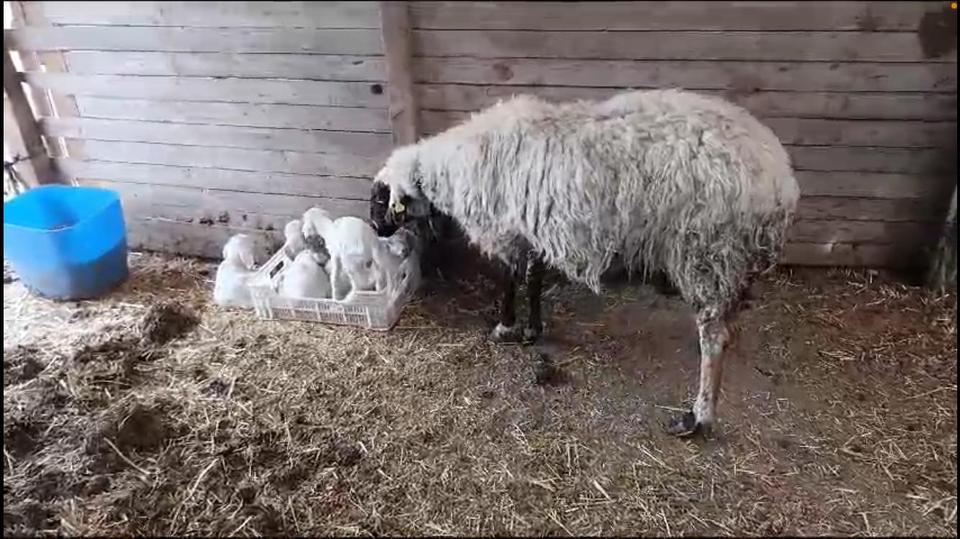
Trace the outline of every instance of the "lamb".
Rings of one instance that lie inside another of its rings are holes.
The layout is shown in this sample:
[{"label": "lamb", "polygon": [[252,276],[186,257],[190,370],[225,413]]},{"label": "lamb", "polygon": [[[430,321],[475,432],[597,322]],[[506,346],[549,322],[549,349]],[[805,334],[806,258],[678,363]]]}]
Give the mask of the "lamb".
[{"label": "lamb", "polygon": [[417,257],[420,251],[418,237],[408,228],[404,227],[396,230],[391,236],[379,238],[384,254],[381,258],[381,271],[390,277],[391,285],[399,285],[413,268],[413,264],[418,264]]},{"label": "lamb", "polygon": [[284,232],[285,238],[285,242],[282,248],[285,255],[292,260],[302,251],[306,248],[302,232],[302,222],[299,220],[292,220],[285,225]]},{"label": "lamb", "polygon": [[549,266],[600,294],[600,278],[615,256],[645,277],[659,271],[696,311],[701,354],[699,388],[693,409],[670,422],[667,431],[682,436],[708,431],[715,422],[724,350],[730,339],[729,325],[754,277],[776,265],[800,194],[787,154],[775,134],[743,109],[721,99],[678,90],[624,92],[605,101],[552,104],[530,96],[518,96],[473,115],[468,121],[445,132],[395,150],[375,178],[375,184],[390,187],[388,219],[394,223],[425,218],[433,207],[457,221],[478,250],[506,265],[501,321],[492,334],[498,340],[518,338],[513,304],[516,284],[527,269],[530,317],[523,336],[533,341],[541,334],[540,293],[544,268]]},{"label": "lamb", "polygon": [[319,299],[331,297],[331,280],[324,269],[325,260],[319,257],[313,250],[303,250],[297,254],[292,263],[285,271],[279,286],[279,295],[290,298],[302,298]]},{"label": "lamb", "polygon": [[213,294],[215,303],[223,307],[235,307],[252,308],[252,298],[248,286],[249,281],[255,273],[255,247],[253,238],[246,234],[238,234],[233,236],[227,241],[222,250],[223,260],[219,266],[216,274]]},{"label": "lamb", "polygon": [[[367,290],[382,289],[391,285],[390,277],[380,270],[383,264],[384,252],[376,233],[370,225],[360,218],[349,216],[341,217],[335,220],[322,208],[310,208],[303,216],[303,236],[308,246],[319,238],[323,239],[331,258],[329,267],[331,280],[334,284],[334,299],[350,301],[354,292]],[[349,292],[342,296],[342,281],[349,281]]]}]

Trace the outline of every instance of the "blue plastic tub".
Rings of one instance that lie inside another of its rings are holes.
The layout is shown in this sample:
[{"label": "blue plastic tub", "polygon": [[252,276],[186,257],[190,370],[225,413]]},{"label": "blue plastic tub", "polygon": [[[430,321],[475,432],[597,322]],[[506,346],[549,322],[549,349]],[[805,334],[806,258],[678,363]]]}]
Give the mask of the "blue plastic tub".
[{"label": "blue plastic tub", "polygon": [[3,246],[4,256],[24,284],[38,295],[52,299],[69,300],[89,299],[101,296],[126,280],[128,275],[126,230],[120,199],[115,192],[102,188],[49,185],[32,189],[4,203],[3,217],[4,221]]}]

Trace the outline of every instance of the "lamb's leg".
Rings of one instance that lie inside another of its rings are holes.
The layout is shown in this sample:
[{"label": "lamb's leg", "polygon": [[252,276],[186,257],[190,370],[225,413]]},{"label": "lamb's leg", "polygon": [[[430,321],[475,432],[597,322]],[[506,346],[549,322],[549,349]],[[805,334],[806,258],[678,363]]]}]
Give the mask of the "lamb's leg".
[{"label": "lamb's leg", "polygon": [[671,434],[679,436],[690,436],[699,433],[708,433],[714,424],[717,403],[719,396],[721,383],[724,351],[730,336],[724,316],[718,309],[709,308],[699,311],[697,318],[701,358],[699,377],[699,389],[693,410],[672,421],[667,430]]},{"label": "lamb's leg", "polygon": [[518,342],[522,336],[516,321],[516,315],[515,302],[517,282],[517,273],[512,267],[505,267],[503,275],[503,294],[500,307],[500,319],[498,324],[494,329],[491,335],[491,339],[496,342]]},{"label": "lamb's leg", "polygon": [[541,336],[543,329],[543,325],[541,315],[541,304],[542,288],[544,272],[544,264],[541,256],[535,256],[530,262],[527,278],[527,291],[529,306],[529,315],[527,328],[524,331],[524,341],[532,343],[537,341]]}]

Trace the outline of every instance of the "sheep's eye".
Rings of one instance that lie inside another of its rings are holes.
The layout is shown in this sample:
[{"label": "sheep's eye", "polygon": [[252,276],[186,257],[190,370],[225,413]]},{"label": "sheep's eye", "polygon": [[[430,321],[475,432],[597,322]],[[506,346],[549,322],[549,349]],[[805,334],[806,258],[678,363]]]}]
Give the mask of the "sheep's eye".
[{"label": "sheep's eye", "polygon": [[366,268],[368,269],[372,267],[372,261],[367,261],[365,265]]}]

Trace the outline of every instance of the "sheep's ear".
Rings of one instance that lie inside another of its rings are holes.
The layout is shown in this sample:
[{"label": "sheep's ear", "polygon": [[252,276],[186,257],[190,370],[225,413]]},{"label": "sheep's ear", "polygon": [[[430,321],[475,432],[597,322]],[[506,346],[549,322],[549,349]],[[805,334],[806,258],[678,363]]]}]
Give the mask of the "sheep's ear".
[{"label": "sheep's ear", "polygon": [[245,249],[240,252],[240,258],[245,267],[249,269],[253,269],[255,265],[255,258],[253,254],[252,249]]}]

